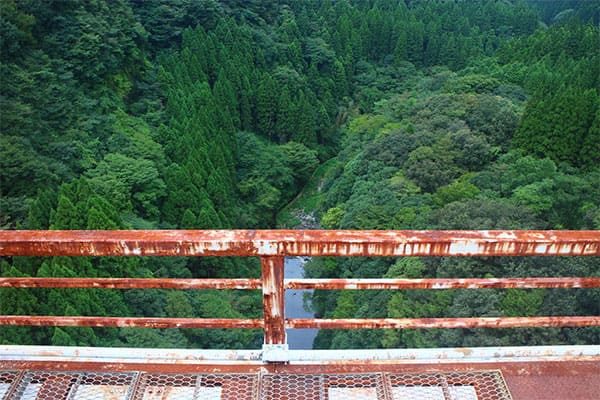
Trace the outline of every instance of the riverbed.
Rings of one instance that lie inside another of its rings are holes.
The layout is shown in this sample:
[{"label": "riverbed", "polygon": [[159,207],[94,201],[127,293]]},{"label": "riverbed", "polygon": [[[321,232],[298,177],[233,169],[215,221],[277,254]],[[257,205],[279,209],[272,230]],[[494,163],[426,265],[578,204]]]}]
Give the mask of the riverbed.
[{"label": "riverbed", "polygon": [[[285,295],[285,314],[287,318],[314,318],[314,314],[304,308],[304,304],[303,297],[304,293],[312,293],[312,290],[286,290]],[[314,339],[317,335],[318,329],[287,329],[287,341],[290,349],[312,349]],[[297,278],[304,278],[304,266],[309,258],[303,257],[286,257],[284,267],[284,275],[286,279]]]}]

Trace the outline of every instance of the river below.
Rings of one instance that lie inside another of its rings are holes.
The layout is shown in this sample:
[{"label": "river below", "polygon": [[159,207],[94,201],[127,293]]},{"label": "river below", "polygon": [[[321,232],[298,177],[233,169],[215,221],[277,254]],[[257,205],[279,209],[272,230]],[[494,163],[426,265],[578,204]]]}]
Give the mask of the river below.
[{"label": "river below", "polygon": [[[286,290],[285,295],[285,314],[287,318],[314,318],[313,312],[305,310],[303,298],[304,293],[312,293],[312,290]],[[287,329],[287,341],[290,349],[312,349],[314,340],[319,329]],[[305,257],[286,257],[284,267],[284,273],[285,279],[298,278],[304,278],[304,265],[309,259]]]}]

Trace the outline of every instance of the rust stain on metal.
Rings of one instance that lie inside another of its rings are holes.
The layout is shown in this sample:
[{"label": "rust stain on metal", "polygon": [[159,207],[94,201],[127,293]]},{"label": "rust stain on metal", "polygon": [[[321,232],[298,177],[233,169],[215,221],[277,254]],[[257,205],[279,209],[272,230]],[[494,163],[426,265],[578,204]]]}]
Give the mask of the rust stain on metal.
[{"label": "rust stain on metal", "polygon": [[286,328],[350,329],[420,329],[443,328],[447,329],[462,328],[506,328],[529,327],[581,327],[600,326],[600,316],[554,316],[550,317],[490,317],[468,318],[416,318],[394,319],[286,319]]},{"label": "rust stain on metal", "polygon": [[464,318],[362,319],[318,320],[284,318],[284,289],[416,289],[537,288],[600,288],[600,277],[562,277],[435,279],[297,279],[284,282],[284,256],[600,256],[600,231],[330,231],[308,230],[157,230],[153,231],[0,231],[0,256],[261,256],[262,279],[78,278],[0,278],[0,287],[26,288],[31,287],[126,289],[141,288],[180,289],[263,289],[264,319],[227,319],[29,316],[0,316],[1,325],[174,328],[265,328],[265,344],[282,344],[286,343],[285,328],[334,328],[343,329],[388,328],[395,329],[442,328],[576,327],[600,326],[600,316]]},{"label": "rust stain on metal", "polygon": [[284,275],[284,257],[261,257],[262,278],[263,300],[264,328],[264,344],[282,344],[286,343],[286,335],[284,321],[284,287],[283,283]]},{"label": "rust stain on metal", "polygon": [[4,369],[19,370],[41,370],[64,371],[134,371],[158,373],[176,373],[187,372],[191,373],[195,372],[212,373],[235,373],[258,372],[264,369],[269,369],[268,365],[266,366],[259,362],[238,362],[230,364],[216,363],[174,363],[170,364],[149,362],[144,364],[127,362],[119,363],[111,363],[87,361],[50,361],[22,361],[2,360],[0,363],[0,368]]},{"label": "rust stain on metal", "polygon": [[[0,367],[17,371],[21,375],[13,381],[18,382],[26,375],[34,376],[40,371],[48,371],[45,378],[36,382],[40,384],[39,397],[42,393],[48,398],[67,398],[74,393],[73,385],[78,383],[71,372],[84,373],[147,373],[159,375],[168,374],[215,374],[206,382],[218,387],[229,387],[221,393],[223,398],[243,397],[248,386],[244,385],[236,386],[236,374],[257,374],[253,393],[257,399],[262,393],[264,374],[277,374],[277,382],[285,387],[276,391],[279,399],[286,388],[298,382],[298,374],[308,374],[318,379],[322,378],[329,386],[348,387],[356,386],[373,387],[373,382],[365,374],[382,374],[384,385],[390,385],[396,373],[418,382],[423,375],[448,374],[445,382],[482,388],[481,383],[470,377],[457,376],[456,374],[500,372],[510,391],[510,398],[536,400],[597,399],[597,386],[592,383],[600,380],[600,363],[564,361],[552,362],[523,362],[448,364],[378,364],[348,363],[319,365],[309,364],[242,365],[151,364],[66,362],[10,362],[0,362]],[[303,387],[295,384],[291,398],[299,398],[303,392],[305,398],[320,398],[324,391],[306,394]],[[478,398],[495,397],[496,392],[476,389]],[[136,393],[136,379],[125,384],[132,387],[128,393]],[[170,380],[184,380],[188,377],[181,375]],[[388,391],[383,387],[384,398],[393,397],[385,395]],[[433,386],[438,385],[440,381],[434,381]],[[153,385],[146,380],[144,384]],[[28,379],[25,384],[32,382]]]},{"label": "rust stain on metal", "polygon": [[600,256],[600,231],[372,231],[276,230],[169,230],[105,231],[0,231],[0,255],[9,256],[25,255],[32,256],[258,256],[479,256],[548,256],[552,255],[591,256]]},{"label": "rust stain on metal", "polygon": [[149,362],[144,364],[128,362],[118,363],[93,362],[85,361],[20,361],[4,360],[0,361],[0,368],[11,370],[41,370],[84,371],[134,371],[166,373],[211,373],[215,372],[238,373],[258,372],[285,373],[305,373],[309,374],[324,373],[382,372],[419,373],[432,373],[444,371],[452,372],[500,369],[506,376],[517,377],[539,376],[566,377],[581,376],[589,379],[600,378],[600,363],[596,360],[570,359],[563,361],[494,362],[468,363],[410,363],[398,362],[330,361],[317,364],[291,363],[264,364],[253,362],[237,362],[232,364],[212,363],[176,363],[170,364]]},{"label": "rust stain on metal", "polygon": [[67,375],[49,375],[47,378],[41,381],[39,390],[37,394],[36,398],[43,399],[54,399],[67,398],[72,385],[72,377]]},{"label": "rust stain on metal", "polygon": [[121,328],[126,327],[149,328],[192,328],[203,329],[226,328],[236,328],[259,329],[263,327],[263,321],[259,319],[234,319],[212,318],[159,318],[137,317],[112,317],[78,316],[46,316],[12,315],[2,315],[0,318],[0,325],[23,326],[57,326],[80,327],[117,327]]},{"label": "rust stain on metal", "polygon": [[5,278],[0,278],[0,287],[27,288],[92,288],[115,289],[177,289],[181,290],[204,289],[261,289],[261,279],[189,279],[167,278],[53,278],[19,277],[7,277]]},{"label": "rust stain on metal", "polygon": [[287,289],[309,289],[332,290],[384,289],[468,289],[491,288],[517,288],[521,289],[540,288],[600,288],[600,277],[536,277],[532,278],[454,278],[412,279],[292,279],[284,281]]},{"label": "rust stain on metal", "polygon": [[[355,290],[372,289],[382,290],[391,289],[450,289],[513,288],[525,289],[540,288],[600,288],[600,277],[537,277],[533,278],[444,278],[402,279],[295,279],[285,280],[285,289]],[[207,279],[153,278],[49,278],[27,277],[5,277],[0,279],[0,287],[25,288],[91,288],[114,289],[169,289],[188,290],[211,289],[260,289],[262,284],[260,279]]]},{"label": "rust stain on metal", "polygon": [[[9,388],[7,392],[5,392],[3,399],[11,399],[15,398],[15,393],[18,389],[17,385],[12,384]],[[25,371],[19,371],[16,375],[13,381],[16,382],[20,382],[23,378],[25,375]],[[4,369],[2,360],[1,362],[0,360],[0,369]],[[8,369],[13,369],[11,368],[5,368]]]}]

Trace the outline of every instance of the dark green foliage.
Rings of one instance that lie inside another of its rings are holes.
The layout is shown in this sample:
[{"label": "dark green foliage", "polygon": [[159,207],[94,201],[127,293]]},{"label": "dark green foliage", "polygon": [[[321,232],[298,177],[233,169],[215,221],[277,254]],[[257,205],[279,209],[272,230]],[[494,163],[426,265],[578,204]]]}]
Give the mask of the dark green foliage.
[{"label": "dark green foliage", "polygon": [[573,21],[568,24],[554,27],[545,31],[539,31],[524,39],[507,43],[501,50],[499,55],[500,61],[506,64],[513,80],[520,83],[532,92],[532,98],[526,105],[522,121],[515,137],[514,145],[532,154],[548,157],[558,162],[566,162],[579,167],[592,168],[596,166],[600,156],[595,133],[594,122],[600,106],[600,57],[598,51],[598,37],[600,30],[591,24],[580,24]]},{"label": "dark green foliage", "polygon": [[600,6],[597,2],[584,0],[556,0],[552,1],[538,0],[526,0],[533,6],[538,9],[543,20],[548,24],[558,24],[566,22],[574,18],[593,23],[597,25],[600,21]]},{"label": "dark green foliage", "polygon": [[[582,1],[502,1],[274,1],[158,0],[74,1],[4,0],[0,9],[0,229],[46,229],[273,228],[277,213],[296,198],[307,183],[317,191],[316,214],[325,228],[388,229],[499,229],[511,228],[600,229],[600,122],[598,32],[598,7]],[[555,290],[526,292],[502,291],[314,293],[314,304],[319,317],[432,317],[436,316],[598,314],[598,292],[582,290],[567,295]],[[260,318],[259,293],[207,292],[0,289],[0,314],[105,315]],[[1,275],[57,277],[246,277],[260,274],[256,260],[217,258],[16,258],[0,261]],[[312,277],[421,277],[597,274],[593,261],[408,259],[316,260],[306,270]],[[242,348],[260,345],[260,332],[219,331],[9,327],[0,329],[0,343],[121,346]],[[557,343],[598,341],[595,331],[521,331],[517,334],[500,331],[400,331],[322,332],[315,343],[320,347],[437,346]]]},{"label": "dark green foliage", "polygon": [[594,131],[590,132],[596,114],[600,104],[596,90],[586,90],[562,87],[553,95],[546,94],[543,98],[536,98],[530,101],[525,110],[522,122],[515,136],[515,145],[531,153],[552,158],[553,160],[570,162],[579,166],[593,166],[600,158],[600,154],[597,150],[597,145],[594,141]]},{"label": "dark green foliage", "polygon": [[[532,132],[526,133],[530,109],[562,126],[565,135],[545,136],[557,151],[571,152],[562,160],[573,162],[582,154],[592,158],[596,146],[582,148],[582,124],[594,135],[596,114],[582,105],[597,95],[595,90],[571,88],[556,94],[572,100],[563,107],[573,116],[545,114],[537,107],[535,97],[525,103],[521,89],[509,85],[513,65],[501,67],[494,63],[455,73],[440,68],[416,75],[401,87],[382,92],[371,113],[354,116],[344,128],[342,146],[336,160],[338,166],[323,184],[324,198],[320,211],[322,225],[327,228],[380,229],[576,229],[595,227],[599,203],[597,165],[588,165],[589,172],[564,163],[558,164],[541,151],[534,156],[508,150],[523,140],[535,141],[541,126],[531,122]],[[388,317],[392,318],[554,315],[584,315],[592,312],[589,305],[596,292],[585,290],[585,299],[572,296],[561,300],[553,291],[524,291],[516,290],[409,291],[405,293],[359,294],[348,295],[329,292],[316,292],[312,300],[318,317],[329,318]],[[584,275],[597,274],[596,259],[579,266],[576,260],[547,260],[557,268],[548,270],[539,260],[458,259],[424,259],[406,258],[395,261],[382,259],[377,261],[348,259],[314,260],[306,270],[309,277],[395,277],[552,276],[577,273]],[[524,329],[517,332],[489,330],[430,330],[371,332],[321,331],[314,344],[319,348],[416,347],[567,343],[575,338],[587,342],[597,337],[595,330],[576,332]],[[375,82],[382,84],[389,73],[380,70],[377,79],[360,81],[357,90],[366,90]]]},{"label": "dark green foliage", "polygon": [[299,143],[291,142],[278,146],[269,143],[253,134],[241,132],[238,135],[239,154],[238,169],[239,189],[243,199],[247,205],[244,215],[244,225],[267,227],[273,224],[277,211],[293,198],[296,189],[303,186],[317,166],[316,152]]},{"label": "dark green foliage", "polygon": [[274,81],[269,74],[266,74],[264,78],[260,81],[257,91],[256,117],[257,123],[257,130],[268,138],[272,139],[276,136],[274,131],[278,107],[278,102],[277,95],[278,91]]}]

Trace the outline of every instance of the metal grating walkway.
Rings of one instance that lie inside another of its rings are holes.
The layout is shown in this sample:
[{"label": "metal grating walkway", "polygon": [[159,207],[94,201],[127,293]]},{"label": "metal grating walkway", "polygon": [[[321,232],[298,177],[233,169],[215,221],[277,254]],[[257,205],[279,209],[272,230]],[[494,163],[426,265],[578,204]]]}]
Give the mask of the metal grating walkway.
[{"label": "metal grating walkway", "polygon": [[400,374],[396,373],[338,374],[185,374],[160,374],[136,372],[107,372],[0,371],[0,399],[5,400],[212,400],[234,399],[239,400],[342,400],[409,400],[413,399],[436,400],[510,400],[511,397],[500,371],[492,371]]}]

